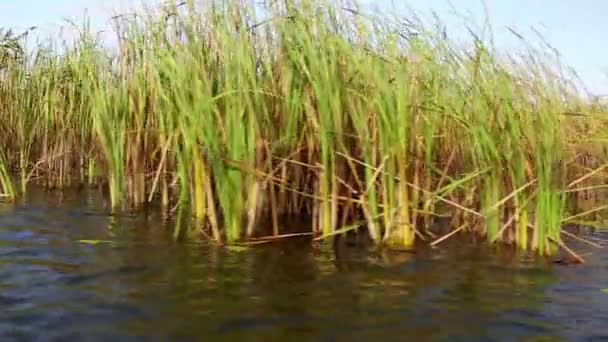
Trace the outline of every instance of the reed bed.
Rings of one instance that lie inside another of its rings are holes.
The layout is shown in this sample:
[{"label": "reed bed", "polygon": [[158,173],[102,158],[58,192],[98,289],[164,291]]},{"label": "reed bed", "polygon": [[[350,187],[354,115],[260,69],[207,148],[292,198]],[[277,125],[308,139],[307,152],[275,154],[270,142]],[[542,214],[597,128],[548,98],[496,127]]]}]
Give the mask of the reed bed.
[{"label": "reed bed", "polygon": [[[311,218],[310,233],[321,239],[355,230],[370,237],[375,244],[397,248],[412,248],[416,241],[441,242],[432,227],[447,219],[452,233],[468,233],[549,255],[562,245],[562,228],[569,223],[596,219],[605,208],[596,198],[605,195],[608,172],[608,118],[605,104],[584,99],[558,66],[548,65],[534,49],[516,58],[496,56],[488,44],[474,36],[473,47],[460,48],[438,29],[386,16],[368,16],[354,3],[336,5],[318,0],[284,0],[263,7],[237,0],[207,5],[189,0],[113,18],[117,47],[106,47],[84,23],[70,45],[58,39],[41,43],[32,54],[17,48],[20,37],[5,36],[0,59],[0,190],[8,200],[25,192],[30,181],[52,188],[95,185],[107,189],[112,209],[136,208],[158,201],[167,211],[192,216],[198,229],[220,243],[234,243],[260,234],[260,221],[268,222],[273,236],[285,235],[283,218],[303,215]],[[175,235],[183,233],[178,224]]]}]

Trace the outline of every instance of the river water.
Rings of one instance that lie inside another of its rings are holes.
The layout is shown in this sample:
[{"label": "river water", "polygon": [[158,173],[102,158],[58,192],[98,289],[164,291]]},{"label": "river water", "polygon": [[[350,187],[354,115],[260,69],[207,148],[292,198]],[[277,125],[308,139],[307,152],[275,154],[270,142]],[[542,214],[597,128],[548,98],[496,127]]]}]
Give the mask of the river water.
[{"label": "river water", "polygon": [[[105,213],[103,196],[97,192],[47,193],[33,190],[26,199],[16,204],[0,204],[0,341],[54,340],[119,341],[286,341],[428,341],[608,341],[608,295],[600,290],[608,287],[608,251],[575,243],[570,245],[583,253],[590,252],[584,265],[566,266],[473,245],[461,240],[447,241],[443,247],[432,250],[421,249],[417,254],[394,253],[375,253],[346,245],[336,250],[331,243],[317,244],[305,239],[269,244],[245,250],[218,248],[196,239],[175,243],[170,227],[155,210],[134,215],[109,216]],[[608,234],[590,232],[585,238],[598,241],[608,239]],[[80,240],[100,240],[113,242],[91,245]]]}]

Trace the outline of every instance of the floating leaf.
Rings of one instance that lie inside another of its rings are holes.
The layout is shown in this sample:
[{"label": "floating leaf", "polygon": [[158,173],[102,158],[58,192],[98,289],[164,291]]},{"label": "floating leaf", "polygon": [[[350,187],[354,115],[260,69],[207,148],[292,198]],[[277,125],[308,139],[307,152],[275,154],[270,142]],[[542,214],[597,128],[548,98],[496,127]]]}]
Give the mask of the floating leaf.
[{"label": "floating leaf", "polygon": [[232,252],[243,252],[248,250],[249,248],[245,246],[226,246],[227,249]]},{"label": "floating leaf", "polygon": [[608,295],[608,288],[607,288],[600,290],[604,293],[607,293]]},{"label": "floating leaf", "polygon": [[103,240],[88,240],[82,239],[84,240],[79,240],[80,243],[92,245],[96,245],[100,244],[105,243],[111,244],[112,242],[113,241]]}]

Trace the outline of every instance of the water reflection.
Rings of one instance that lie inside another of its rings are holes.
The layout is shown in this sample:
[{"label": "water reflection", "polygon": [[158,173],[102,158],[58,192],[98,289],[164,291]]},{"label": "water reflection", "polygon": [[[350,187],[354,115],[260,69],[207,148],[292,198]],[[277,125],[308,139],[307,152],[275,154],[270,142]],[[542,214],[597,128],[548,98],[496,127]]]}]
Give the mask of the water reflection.
[{"label": "water reflection", "polygon": [[[0,338],[27,339],[37,337],[62,340],[86,337],[130,339],[237,340],[421,340],[565,340],[608,337],[603,325],[608,317],[608,297],[598,290],[608,284],[606,252],[595,251],[587,265],[571,267],[556,266],[532,257],[475,246],[462,241],[448,241],[442,249],[430,250],[422,248],[413,253],[371,251],[346,244],[314,243],[305,238],[260,246],[246,251],[231,251],[195,239],[176,243],[172,238],[171,225],[155,210],[136,215],[108,216],[99,192],[31,193],[26,202],[15,205],[0,205],[0,327]],[[79,243],[79,239],[112,240],[112,244],[90,245]]]}]

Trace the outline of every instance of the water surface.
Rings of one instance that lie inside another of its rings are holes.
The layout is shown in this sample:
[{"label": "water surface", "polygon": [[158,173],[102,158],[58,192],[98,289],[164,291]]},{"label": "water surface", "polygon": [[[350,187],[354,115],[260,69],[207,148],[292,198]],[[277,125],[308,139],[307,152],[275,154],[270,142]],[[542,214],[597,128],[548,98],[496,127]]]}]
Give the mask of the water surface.
[{"label": "water surface", "polygon": [[[400,253],[372,253],[360,248],[345,246],[336,251],[331,244],[315,244],[303,239],[257,247],[246,251],[217,248],[197,239],[175,243],[170,227],[155,210],[135,215],[108,216],[103,197],[97,192],[48,193],[33,191],[26,200],[14,205],[0,203],[0,340],[135,340],[282,341],[286,340],[339,341],[383,340],[388,341],[513,341],[608,340],[608,295],[600,291],[608,286],[608,252],[578,244],[570,245],[581,252],[593,252],[582,266],[563,266],[455,241],[435,250],[421,250],[416,255]],[[111,240],[113,244],[82,244],[82,240]],[[608,239],[606,234],[594,233],[585,237],[597,241]]]}]

